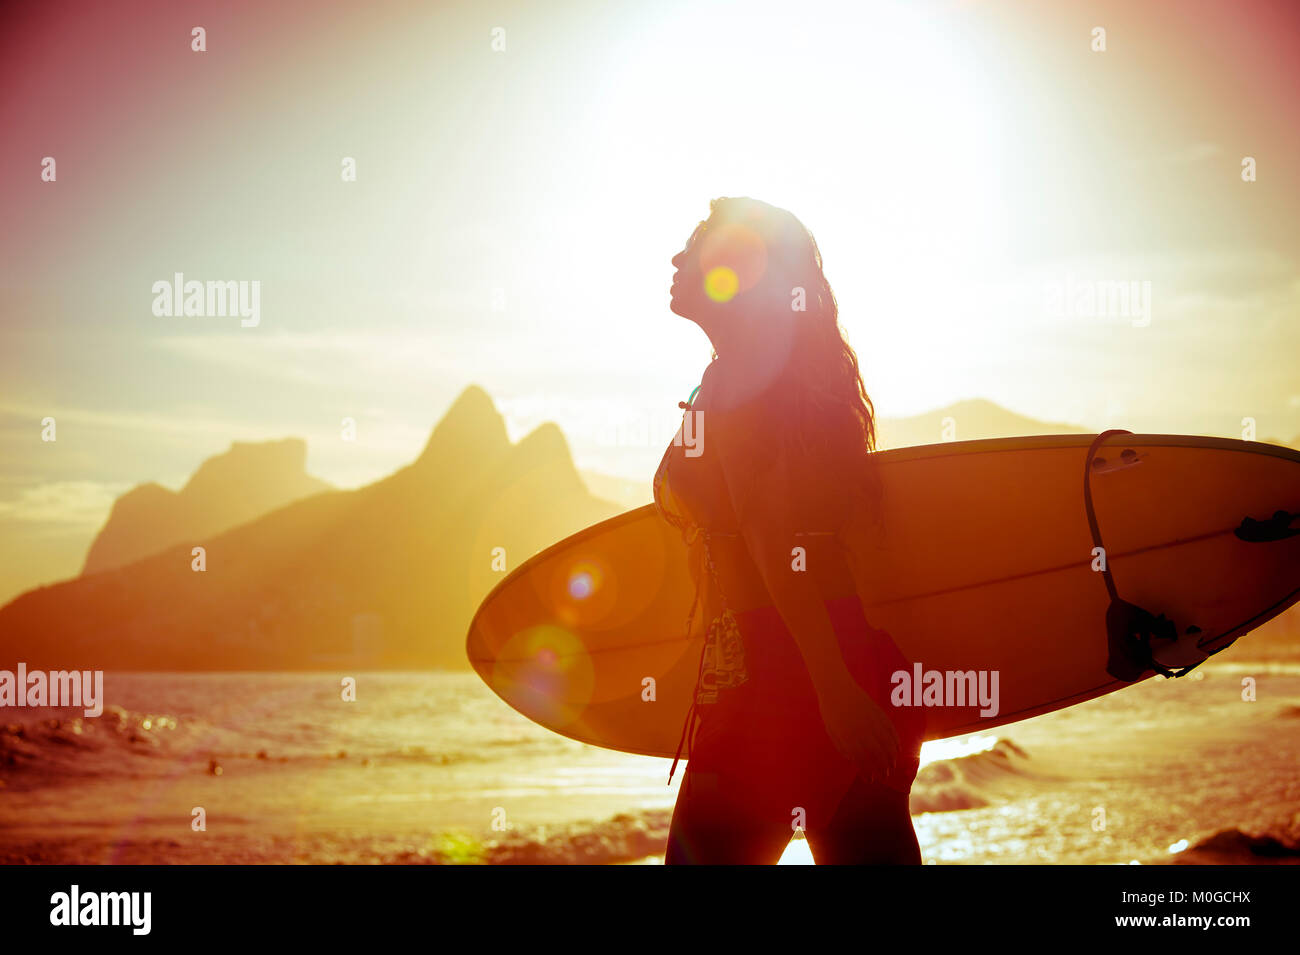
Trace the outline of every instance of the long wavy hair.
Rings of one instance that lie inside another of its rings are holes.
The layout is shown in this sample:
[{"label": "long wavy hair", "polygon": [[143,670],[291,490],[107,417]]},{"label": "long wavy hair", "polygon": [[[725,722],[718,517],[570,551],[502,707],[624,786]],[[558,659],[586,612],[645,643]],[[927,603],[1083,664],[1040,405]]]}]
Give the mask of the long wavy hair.
[{"label": "long wavy hair", "polygon": [[876,449],[875,410],[862,378],[859,360],[840,326],[837,301],[824,272],[822,257],[814,235],[791,212],[749,197],[712,199],[706,231],[732,224],[752,232],[759,240],[764,261],[761,278],[731,299],[730,320],[744,322],[743,334],[767,337],[766,363],[743,368],[755,401],[760,403],[767,454],[756,449],[755,465],[761,472],[770,460],[772,438],[776,438],[805,492],[811,496],[828,494],[842,506],[848,496],[874,505],[879,489],[870,453]]}]

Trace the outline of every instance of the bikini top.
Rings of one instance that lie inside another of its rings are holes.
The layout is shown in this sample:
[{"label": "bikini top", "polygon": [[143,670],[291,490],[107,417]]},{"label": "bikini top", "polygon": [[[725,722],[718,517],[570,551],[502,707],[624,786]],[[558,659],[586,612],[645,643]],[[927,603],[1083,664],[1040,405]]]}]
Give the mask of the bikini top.
[{"label": "bikini top", "polygon": [[[741,537],[740,526],[732,504],[732,498],[716,454],[694,453],[687,446],[687,421],[693,410],[685,404],[686,409],[681,426],[661,458],[653,482],[653,496],[656,509],[662,518],[680,531],[684,541],[693,551],[700,550],[708,557],[708,540],[718,537]],[[835,531],[803,531],[796,536],[814,536],[835,535]],[[695,434],[704,439],[703,428],[691,428],[692,443]],[[702,575],[696,575],[697,595]],[[709,574],[715,584],[717,574]],[[706,443],[701,439],[701,453]]]},{"label": "bikini top", "polygon": [[[657,510],[664,519],[683,532],[684,537],[693,538],[698,534],[725,536],[738,536],[740,532],[720,466],[713,455],[691,454],[685,443],[684,435],[688,416],[693,412],[688,408],[681,427],[663,455],[654,479],[654,499]],[[672,479],[669,483],[670,464],[672,468]]]},{"label": "bikini top", "polygon": [[[686,409],[681,426],[663,455],[653,482],[654,500],[657,510],[664,519],[680,530],[689,545],[697,536],[707,541],[707,537],[740,537],[740,527],[722,469],[715,453],[703,453],[708,446],[703,425],[706,416],[702,410],[695,418],[694,400],[705,386],[703,380],[692,402],[678,405]],[[687,446],[688,442],[699,445],[699,451]],[[712,369],[706,369],[706,380]]]}]

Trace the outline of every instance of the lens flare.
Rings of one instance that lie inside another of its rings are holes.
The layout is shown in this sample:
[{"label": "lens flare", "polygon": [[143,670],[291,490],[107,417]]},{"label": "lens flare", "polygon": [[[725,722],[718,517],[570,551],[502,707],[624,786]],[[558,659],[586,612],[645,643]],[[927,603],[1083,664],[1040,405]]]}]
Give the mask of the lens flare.
[{"label": "lens flare", "polygon": [[702,245],[699,260],[700,271],[705,277],[705,292],[714,302],[726,302],[756,287],[767,276],[768,258],[765,241],[754,229],[742,224],[729,222],[721,225],[708,234]]},{"label": "lens flare", "polygon": [[715,302],[724,303],[732,299],[737,293],[739,289],[739,279],[736,272],[727,266],[718,266],[708,272],[705,279],[705,292]]},{"label": "lens flare", "polygon": [[576,635],[562,627],[544,624],[525,629],[513,635],[502,647],[491,676],[492,685],[511,705],[534,720],[553,727],[567,727],[580,720],[591,699],[594,685],[594,673],[591,660],[584,644]]},{"label": "lens flare", "polygon": [[603,574],[600,567],[591,562],[581,562],[572,567],[568,577],[567,588],[569,596],[577,600],[582,600],[590,596],[597,591],[603,582]]}]

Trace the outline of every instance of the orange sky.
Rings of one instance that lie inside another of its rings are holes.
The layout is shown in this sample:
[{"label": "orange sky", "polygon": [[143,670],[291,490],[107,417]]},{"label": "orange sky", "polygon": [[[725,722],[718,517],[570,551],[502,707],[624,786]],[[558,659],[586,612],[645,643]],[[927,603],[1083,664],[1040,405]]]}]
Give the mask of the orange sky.
[{"label": "orange sky", "polygon": [[[1299,436],[1300,176],[1300,6],[1279,2],[746,4],[681,2],[634,8],[600,3],[157,3],[9,7],[0,24],[4,205],[0,422],[0,592],[35,583],[32,554],[50,539],[88,542],[115,494],[146,479],[178,486],[200,461],[237,440],[306,437],[310,471],[343,487],[364,483],[415,457],[447,403],[469,382],[482,383],[505,410],[514,436],[549,418],[566,430],[581,467],[648,478],[709,353],[701,333],[666,310],[671,258],[716,195],[753,195],[792,209],[815,233],[880,414],[906,415],[978,395],[1040,419],[1143,430],[1239,435],[1243,418],[1255,418],[1260,438]],[[261,281],[261,322],[253,329],[225,318],[161,318],[151,313],[151,284],[179,271],[194,279]],[[1148,316],[1053,314],[1050,291],[1110,281],[1151,284]],[[39,421],[58,418],[60,442],[41,444]],[[359,421],[359,441],[339,441],[341,418]],[[190,28],[205,25],[208,51],[190,51]],[[649,438],[611,443],[600,436],[621,427]],[[40,181],[42,157],[57,158],[58,182]],[[1258,160],[1258,182],[1241,181],[1242,157]],[[357,182],[341,182],[340,161],[357,159]],[[1105,27],[1107,51],[1092,52],[1090,32]]]}]

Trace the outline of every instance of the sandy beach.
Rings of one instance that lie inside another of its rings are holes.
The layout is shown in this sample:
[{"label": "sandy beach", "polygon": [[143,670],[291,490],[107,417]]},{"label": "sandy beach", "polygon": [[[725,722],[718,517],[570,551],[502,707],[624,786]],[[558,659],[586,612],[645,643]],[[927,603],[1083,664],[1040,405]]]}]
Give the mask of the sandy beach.
[{"label": "sandy beach", "polygon": [[[660,862],[677,785],[665,786],[668,761],[616,753],[573,742],[533,725],[500,702],[472,674],[362,674],[357,703],[342,703],[328,674],[108,674],[109,707],[98,720],[58,711],[10,713],[0,733],[0,863],[214,863],[547,864]],[[1223,661],[1178,681],[1152,680],[1101,699],[981,735],[927,744],[911,808],[927,864],[1267,864],[1300,862],[1300,664]],[[782,860],[789,865],[812,861],[805,842],[796,837]],[[1258,700],[1243,703],[1239,684],[1246,675],[1256,680]]]}]

